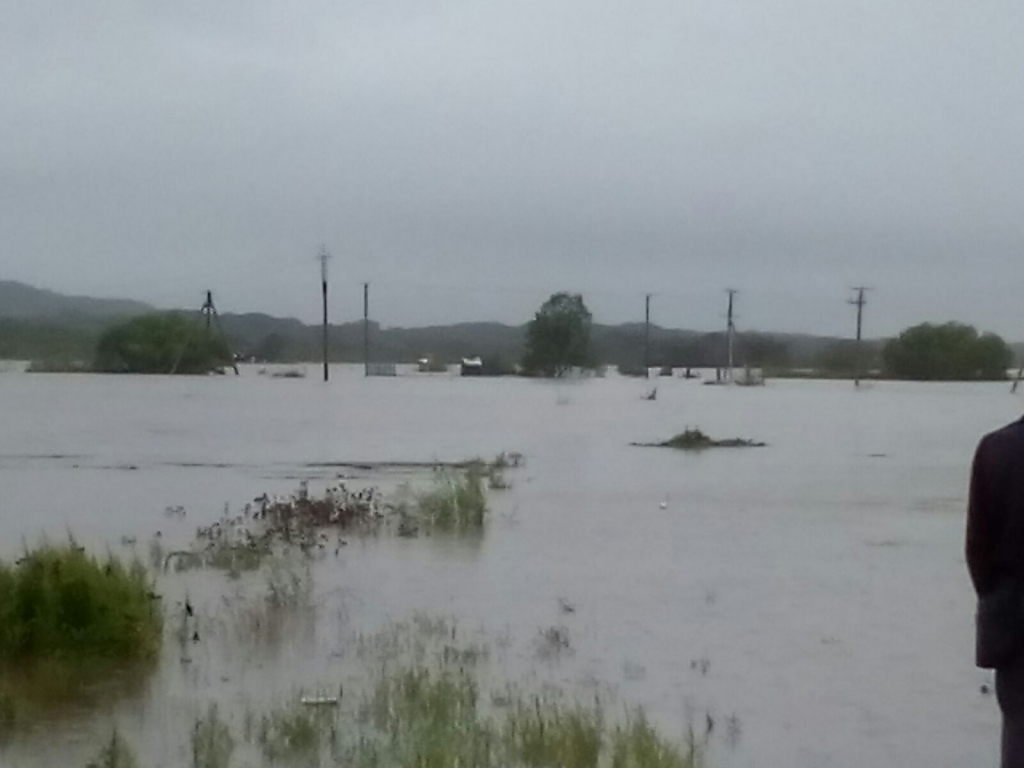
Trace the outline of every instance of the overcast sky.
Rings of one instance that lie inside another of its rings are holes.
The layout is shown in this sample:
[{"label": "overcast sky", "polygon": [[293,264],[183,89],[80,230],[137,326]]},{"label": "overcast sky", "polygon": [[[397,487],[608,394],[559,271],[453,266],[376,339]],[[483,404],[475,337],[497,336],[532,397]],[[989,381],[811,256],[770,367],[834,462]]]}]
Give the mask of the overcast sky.
[{"label": "overcast sky", "polygon": [[319,298],[317,250],[323,242],[332,253],[332,316],[341,321],[361,314],[361,282],[371,281],[372,315],[386,326],[474,320],[525,321],[550,291],[582,291],[599,322],[643,319],[643,294],[653,292],[653,320],[671,326],[709,328],[721,325],[727,287],[739,287],[739,327],[844,334],[854,325],[848,287],[873,285],[865,331],[881,335],[922,320],[959,319],[1024,339],[1024,151],[1024,4],[1007,0],[773,0],[510,0],[506,2],[183,0],[153,3],[0,0],[0,276],[66,292],[137,298],[163,306],[198,305],[211,287],[222,311],[257,310],[315,320]]}]

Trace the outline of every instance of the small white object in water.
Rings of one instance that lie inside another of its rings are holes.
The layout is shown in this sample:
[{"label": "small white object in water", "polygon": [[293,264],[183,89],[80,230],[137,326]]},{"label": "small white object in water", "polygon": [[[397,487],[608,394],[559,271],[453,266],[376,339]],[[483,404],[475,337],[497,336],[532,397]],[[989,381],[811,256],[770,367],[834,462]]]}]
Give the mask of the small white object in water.
[{"label": "small white object in water", "polygon": [[660,509],[663,510],[667,509],[668,505],[667,501],[662,501],[660,504]]},{"label": "small white object in water", "polygon": [[304,697],[300,700],[302,704],[308,706],[337,706],[339,703],[339,697]]}]

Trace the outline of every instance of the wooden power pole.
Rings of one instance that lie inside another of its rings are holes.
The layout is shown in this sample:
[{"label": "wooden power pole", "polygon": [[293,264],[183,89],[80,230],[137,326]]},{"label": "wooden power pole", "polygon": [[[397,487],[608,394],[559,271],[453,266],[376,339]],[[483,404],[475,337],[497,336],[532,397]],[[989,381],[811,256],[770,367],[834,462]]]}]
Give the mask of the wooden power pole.
[{"label": "wooden power pole", "polygon": [[735,332],[734,313],[735,295],[740,291],[730,288],[726,290],[728,297],[727,322],[727,340],[728,350],[727,381],[732,384],[733,378],[734,356],[734,342]]},{"label": "wooden power pole", "polygon": [[856,298],[850,299],[849,304],[857,306],[857,313],[854,372],[855,380],[855,387],[860,387],[862,371],[862,343],[863,311],[866,304],[866,300],[865,295],[869,288],[864,286],[857,286],[852,289],[856,294]]},{"label": "wooden power pole", "polygon": [[650,312],[651,294],[647,293],[645,297],[645,329],[644,352],[644,360],[645,378],[649,378],[650,358]]},{"label": "wooden power pole", "polygon": [[369,349],[369,282],[363,284],[363,306],[364,310],[363,317],[363,345],[364,367],[364,376],[368,377],[370,374]]},{"label": "wooden power pole", "polygon": [[320,249],[319,258],[321,265],[322,311],[322,342],[323,364],[323,379],[326,383],[329,379],[328,346],[328,261],[330,256],[323,244]]}]

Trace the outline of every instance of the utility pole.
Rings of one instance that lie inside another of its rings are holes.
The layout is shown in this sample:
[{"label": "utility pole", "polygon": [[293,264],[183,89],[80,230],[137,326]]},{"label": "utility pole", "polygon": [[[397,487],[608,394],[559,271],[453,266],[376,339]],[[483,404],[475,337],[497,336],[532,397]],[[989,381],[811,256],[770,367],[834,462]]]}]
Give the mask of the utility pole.
[{"label": "utility pole", "polygon": [[861,379],[862,355],[862,335],[863,311],[866,304],[866,300],[865,295],[869,288],[865,286],[858,286],[851,289],[857,293],[856,298],[848,299],[848,303],[857,307],[856,343],[855,348],[855,369],[854,373],[855,379],[855,387],[860,387]]},{"label": "utility pole", "polygon": [[[217,333],[220,337],[225,347],[229,348],[226,336],[224,334],[219,321],[219,316],[213,299],[211,290],[207,290],[205,301],[201,309],[204,318],[206,334],[209,336],[211,331],[211,323],[215,325]],[[231,357],[231,365],[236,375],[240,374],[232,352]],[[181,358],[180,354],[178,360],[173,367],[176,371]]]},{"label": "utility pole", "polygon": [[651,293],[645,295],[645,333],[644,360],[645,378],[649,378],[650,358],[650,311]]},{"label": "utility pole", "polygon": [[216,311],[212,296],[212,291],[208,290],[206,292],[206,298],[201,311],[204,317],[205,323],[205,328],[208,334],[211,329],[211,322],[213,315]]},{"label": "utility pole", "polygon": [[328,262],[330,257],[324,245],[322,245],[318,257],[321,263],[322,305],[323,320],[322,325],[323,377],[324,382],[329,381],[328,346]]},{"label": "utility pole", "polygon": [[733,379],[734,353],[734,337],[735,333],[734,314],[734,297],[740,291],[730,288],[726,290],[728,297],[727,326],[728,362],[726,381],[731,383]]},{"label": "utility pole", "polygon": [[369,282],[363,284],[363,300],[364,309],[363,326],[364,336],[363,340],[364,368],[364,374],[367,378],[370,374],[369,365]]}]

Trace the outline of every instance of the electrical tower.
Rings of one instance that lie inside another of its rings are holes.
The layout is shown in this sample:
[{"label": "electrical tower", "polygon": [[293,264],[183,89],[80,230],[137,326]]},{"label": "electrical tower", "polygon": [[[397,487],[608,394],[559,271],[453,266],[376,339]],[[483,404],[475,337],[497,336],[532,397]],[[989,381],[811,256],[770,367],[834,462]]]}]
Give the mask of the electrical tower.
[{"label": "electrical tower", "polygon": [[856,339],[854,369],[855,387],[860,387],[862,371],[862,341],[863,311],[866,304],[866,292],[872,289],[865,286],[858,286],[851,289],[856,292],[856,298],[849,299],[848,303],[857,307]]},{"label": "electrical tower", "polygon": [[[204,319],[205,329],[208,336],[211,331],[211,326],[215,327],[216,332],[224,344],[225,348],[230,350],[219,321],[219,315],[215,306],[211,290],[207,290],[205,300],[201,310]],[[240,374],[232,352],[231,357],[231,365],[236,375]]]}]

